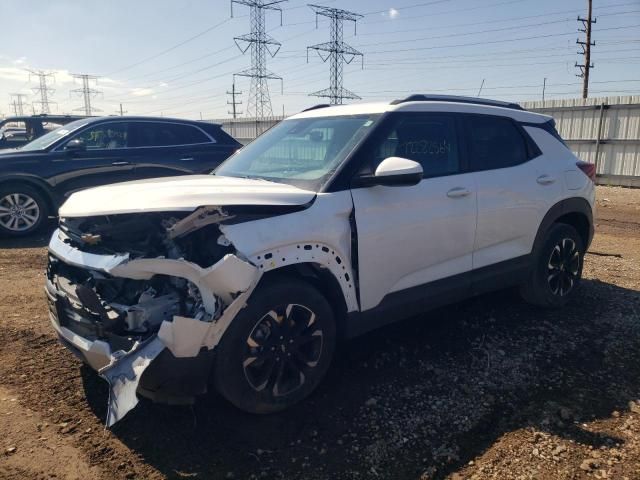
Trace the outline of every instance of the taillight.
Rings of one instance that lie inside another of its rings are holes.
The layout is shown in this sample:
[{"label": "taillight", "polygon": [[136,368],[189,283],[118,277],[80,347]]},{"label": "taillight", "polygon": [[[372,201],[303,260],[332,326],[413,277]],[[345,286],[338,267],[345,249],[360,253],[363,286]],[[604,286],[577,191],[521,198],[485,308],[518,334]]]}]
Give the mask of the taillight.
[{"label": "taillight", "polygon": [[594,164],[583,161],[578,161],[576,164],[579,169],[586,175],[588,176],[591,181],[595,183],[596,177],[596,167]]}]

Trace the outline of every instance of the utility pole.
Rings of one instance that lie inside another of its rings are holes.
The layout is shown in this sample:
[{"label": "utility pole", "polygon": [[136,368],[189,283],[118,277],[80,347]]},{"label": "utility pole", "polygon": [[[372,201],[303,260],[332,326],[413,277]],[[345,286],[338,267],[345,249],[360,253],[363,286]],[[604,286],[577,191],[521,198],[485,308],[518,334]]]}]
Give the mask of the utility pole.
[{"label": "utility pole", "polygon": [[481,84],[481,85],[478,92],[477,97],[480,97],[483,87],[484,87],[485,80],[483,77]]},{"label": "utility pole", "polygon": [[243,93],[240,91],[236,91],[235,86],[235,81],[232,85],[232,90],[225,92],[229,95],[231,95],[232,100],[227,102],[227,104],[232,106],[232,111],[228,111],[229,114],[232,114],[232,118],[236,120],[237,116],[242,114],[242,112],[237,111],[237,105],[241,105],[243,101],[237,101],[236,98],[237,95],[241,95]]},{"label": "utility pole", "polygon": [[11,105],[14,111],[14,116],[24,116],[24,108],[26,105],[24,101],[26,98],[26,94],[15,93],[11,93],[10,96],[12,100]]},{"label": "utility pole", "polygon": [[543,84],[542,95],[542,99],[543,105],[545,100],[545,95],[546,85],[547,77],[544,77]]},{"label": "utility pole", "polygon": [[309,49],[315,50],[323,61],[330,63],[330,87],[313,93],[309,95],[329,98],[330,104],[342,104],[344,99],[360,99],[361,97],[343,87],[343,73],[344,63],[350,64],[358,55],[363,60],[363,54],[343,41],[343,21],[354,21],[354,34],[356,30],[356,23],[363,15],[340,9],[310,4],[309,7],[316,13],[316,29],[318,25],[318,16],[328,17],[330,21],[330,41],[307,47],[307,63],[308,61]]},{"label": "utility pole", "polygon": [[32,102],[33,105],[40,105],[40,114],[46,114],[50,113],[50,105],[56,102],[51,101],[49,97],[53,95],[54,90],[48,87],[47,79],[50,78],[55,82],[55,77],[53,73],[48,73],[41,70],[35,71],[29,70],[29,80],[31,81],[32,76],[37,78],[37,86],[32,88],[32,91],[40,96],[40,100]]},{"label": "utility pole", "polygon": [[[101,110],[91,105],[91,98],[94,98],[103,92],[94,89],[90,87],[90,81],[94,80],[97,83],[98,76],[85,74],[73,74],[73,78],[82,81],[82,88],[76,89],[69,92],[72,94],[76,94],[83,97],[84,106],[73,110],[76,111],[84,111],[86,116],[91,116],[93,112],[99,112]],[[122,104],[121,106],[121,113],[122,111]]]},{"label": "utility pole", "polygon": [[234,38],[236,45],[244,55],[250,48],[251,54],[251,67],[233,75],[235,76],[251,77],[251,82],[246,114],[252,115],[256,118],[261,118],[273,115],[267,80],[278,80],[283,81],[281,77],[270,71],[266,68],[267,54],[274,58],[282,45],[265,32],[265,15],[267,10],[279,11],[282,26],[282,9],[277,5],[288,0],[231,0],[231,17],[233,17],[233,3],[250,7],[250,14],[251,32]]},{"label": "utility pole", "polygon": [[592,40],[592,24],[596,23],[596,19],[592,19],[592,0],[588,0],[588,14],[586,19],[578,16],[577,20],[582,23],[583,27],[578,29],[581,32],[585,33],[585,42],[577,38],[576,43],[581,46],[581,51],[577,53],[584,55],[584,64],[575,63],[575,67],[580,68],[580,74],[577,74],[578,77],[583,78],[583,89],[582,98],[588,98],[589,75],[590,69],[595,68],[591,60],[591,47],[596,45]]},{"label": "utility pole", "polygon": [[128,113],[127,111],[123,110],[123,105],[121,102],[119,105],[119,112],[115,112],[118,113],[119,113],[120,116],[122,116],[126,113]]}]

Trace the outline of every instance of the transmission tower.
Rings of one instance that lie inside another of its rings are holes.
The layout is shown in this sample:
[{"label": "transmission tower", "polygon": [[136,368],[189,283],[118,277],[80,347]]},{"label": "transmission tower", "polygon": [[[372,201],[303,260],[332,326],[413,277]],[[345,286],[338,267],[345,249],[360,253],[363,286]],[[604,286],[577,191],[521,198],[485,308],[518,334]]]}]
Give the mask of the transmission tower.
[{"label": "transmission tower", "polygon": [[24,108],[26,105],[24,101],[26,98],[26,94],[14,93],[10,93],[11,102],[11,106],[13,109],[15,116],[24,116]]},{"label": "transmission tower", "polygon": [[32,91],[40,96],[40,100],[31,102],[34,105],[40,105],[40,114],[46,114],[50,113],[50,105],[55,103],[48,98],[53,95],[54,91],[48,85],[47,79],[51,78],[55,82],[55,78],[53,73],[48,73],[41,70],[35,71],[29,69],[29,80],[33,77],[37,77],[37,86],[32,88]]},{"label": "transmission tower", "polygon": [[246,115],[260,118],[273,115],[268,85],[268,80],[278,80],[282,82],[282,78],[266,68],[267,54],[274,58],[281,46],[279,42],[265,32],[265,15],[267,10],[279,11],[282,26],[282,11],[278,4],[288,0],[231,0],[231,14],[233,18],[233,3],[250,7],[251,33],[242,35],[233,39],[243,55],[250,49],[251,53],[251,67],[233,75],[235,76],[251,77],[251,82]]},{"label": "transmission tower", "polygon": [[344,63],[350,64],[359,55],[363,62],[363,54],[347,44],[343,40],[343,21],[354,21],[354,33],[357,20],[363,16],[359,14],[340,9],[309,4],[316,14],[316,29],[318,25],[318,16],[323,16],[330,19],[330,41],[307,47],[307,63],[309,49],[316,50],[323,62],[330,61],[330,87],[311,94],[313,96],[326,97],[330,98],[330,104],[342,104],[344,99],[360,99],[361,97],[343,87],[343,71]]},{"label": "transmission tower", "polygon": [[237,115],[241,115],[242,112],[237,111],[237,106],[242,104],[242,101],[237,101],[236,98],[237,96],[242,94],[242,92],[235,89],[235,81],[232,85],[232,91],[226,91],[227,95],[231,95],[232,100],[227,102],[228,105],[231,105],[232,111],[228,111],[229,114],[232,114],[233,119],[237,119]]},{"label": "transmission tower", "polygon": [[581,32],[585,33],[585,40],[583,41],[577,38],[576,43],[581,46],[581,50],[578,54],[584,55],[584,64],[575,63],[575,67],[579,68],[581,73],[576,76],[583,78],[583,89],[582,98],[586,99],[588,97],[589,75],[590,69],[595,68],[591,60],[591,47],[596,45],[591,39],[592,35],[592,24],[596,23],[596,19],[592,19],[592,0],[588,0],[588,11],[587,18],[582,18],[578,16],[577,20],[582,23],[583,28],[577,29]]},{"label": "transmission tower", "polygon": [[93,79],[97,83],[98,76],[83,74],[73,74],[73,78],[82,81],[82,88],[72,90],[71,92],[83,97],[84,102],[84,106],[74,109],[74,111],[81,111],[83,110],[86,116],[91,116],[93,112],[100,112],[101,110],[91,105],[91,100],[103,92],[94,89],[90,87],[90,83]]}]

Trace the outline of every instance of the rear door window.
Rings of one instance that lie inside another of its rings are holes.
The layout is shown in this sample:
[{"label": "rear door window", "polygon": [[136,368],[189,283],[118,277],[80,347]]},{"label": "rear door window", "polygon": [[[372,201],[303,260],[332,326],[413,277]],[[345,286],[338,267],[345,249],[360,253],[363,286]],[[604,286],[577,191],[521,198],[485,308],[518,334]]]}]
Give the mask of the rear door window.
[{"label": "rear door window", "polygon": [[524,136],[509,118],[478,115],[468,115],[466,119],[468,138],[469,158],[470,168],[475,171],[505,168],[518,165],[528,160],[527,146]]},{"label": "rear door window", "polygon": [[201,130],[191,125],[166,122],[136,122],[134,128],[134,138],[132,146],[141,147],[155,147],[178,146],[208,143],[212,143],[212,139]]}]

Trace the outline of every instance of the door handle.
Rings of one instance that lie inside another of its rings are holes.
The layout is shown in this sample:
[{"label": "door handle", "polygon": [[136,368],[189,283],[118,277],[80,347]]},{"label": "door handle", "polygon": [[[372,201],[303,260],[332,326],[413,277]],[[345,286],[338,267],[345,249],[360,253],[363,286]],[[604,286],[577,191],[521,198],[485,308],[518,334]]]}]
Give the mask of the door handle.
[{"label": "door handle", "polygon": [[183,157],[185,158],[180,158],[180,161],[192,161],[195,159],[192,157]]},{"label": "door handle", "polygon": [[447,192],[447,196],[450,198],[460,198],[465,197],[471,194],[471,193],[468,189],[461,187],[457,187],[452,189]]},{"label": "door handle", "polygon": [[548,175],[544,174],[544,175],[539,176],[536,181],[541,185],[548,185],[554,183],[556,180],[552,177]]},{"label": "door handle", "polygon": [[130,162],[126,161],[115,161],[111,163],[113,164],[111,165],[116,166],[123,166],[130,165]]}]

